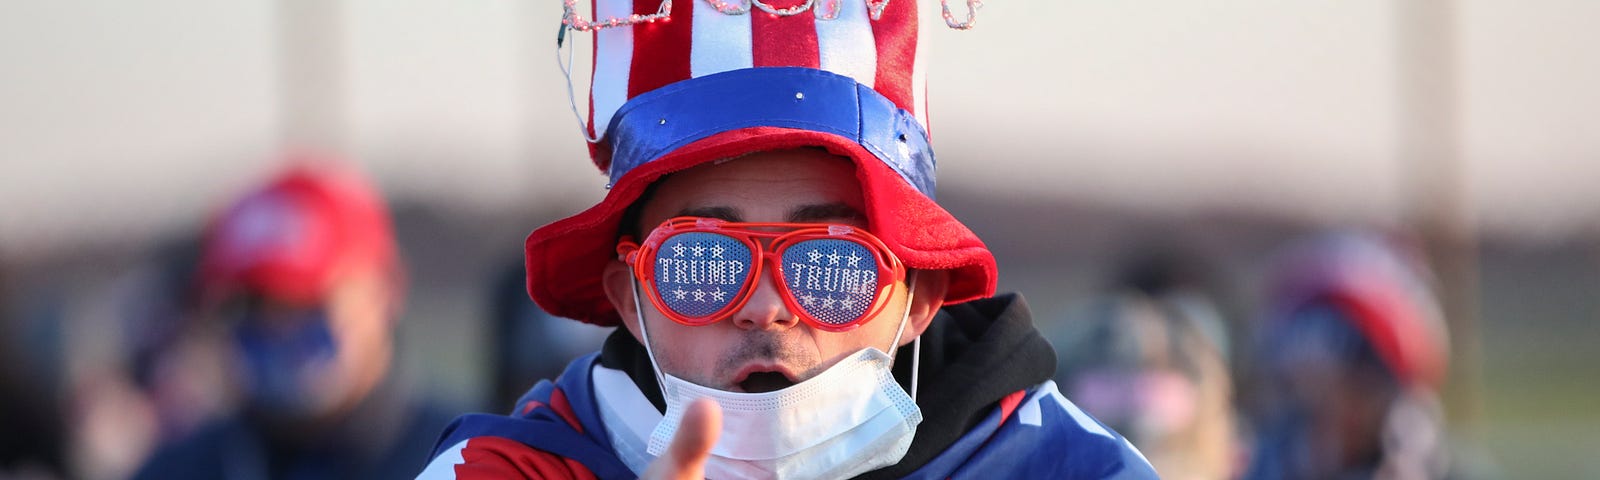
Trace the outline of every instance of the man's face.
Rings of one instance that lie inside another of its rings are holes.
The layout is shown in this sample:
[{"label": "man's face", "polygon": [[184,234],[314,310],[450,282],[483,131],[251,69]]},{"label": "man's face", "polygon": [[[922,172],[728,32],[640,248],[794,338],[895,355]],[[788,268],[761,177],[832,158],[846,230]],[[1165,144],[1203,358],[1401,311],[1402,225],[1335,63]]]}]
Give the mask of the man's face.
[{"label": "man's face", "polygon": [[248,386],[247,401],[260,414],[292,420],[316,420],[345,411],[361,400],[386,373],[391,355],[390,310],[388,292],[375,275],[351,275],[338,282],[324,302],[310,305],[290,304],[261,299],[241,311],[233,328]]},{"label": "man's face", "polygon": [[[769,272],[764,269],[755,290],[743,307],[718,322],[703,326],[686,326],[668,319],[646,299],[639,299],[658,366],[670,374],[707,387],[736,392],[764,392],[780,389],[812,377],[851,353],[870,347],[892,352],[891,344],[907,307],[905,282],[894,285],[886,307],[858,328],[841,334],[812,329],[787,308]],[[642,208],[637,230],[643,235],[669,218],[680,216],[709,217],[738,222],[830,223],[866,227],[861,188],[850,161],[815,148],[757,153],[732,160],[706,164],[663,178]],[[633,336],[642,340],[635,317],[631,274],[623,263],[615,261],[606,273],[607,291]],[[942,282],[936,282],[936,293],[919,286],[912,319],[901,339],[902,345],[919,334],[943,295]]]}]

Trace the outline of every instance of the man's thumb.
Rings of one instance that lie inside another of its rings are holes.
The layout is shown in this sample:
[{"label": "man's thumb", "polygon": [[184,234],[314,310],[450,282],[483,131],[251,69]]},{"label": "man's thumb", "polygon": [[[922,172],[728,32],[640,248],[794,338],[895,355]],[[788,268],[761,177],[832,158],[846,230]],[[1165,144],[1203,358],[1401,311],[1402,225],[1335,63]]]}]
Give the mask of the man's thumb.
[{"label": "man's thumb", "polygon": [[[680,472],[703,472],[704,464],[720,433],[722,421],[720,406],[714,400],[702,398],[695,401],[687,408],[672,442],[666,453],[679,468]],[[704,478],[702,474],[694,478]]]},{"label": "man's thumb", "polygon": [[669,446],[647,469],[641,478],[651,479],[698,480],[703,479],[705,466],[708,456],[720,433],[722,420],[720,407],[715,401],[702,398],[691,403],[684,415]]}]

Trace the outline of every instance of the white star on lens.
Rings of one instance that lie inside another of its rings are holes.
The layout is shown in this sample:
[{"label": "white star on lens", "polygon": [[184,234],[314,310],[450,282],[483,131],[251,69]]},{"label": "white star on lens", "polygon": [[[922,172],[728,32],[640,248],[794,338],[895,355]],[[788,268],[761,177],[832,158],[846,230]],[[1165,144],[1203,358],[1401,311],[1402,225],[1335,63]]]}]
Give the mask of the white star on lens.
[{"label": "white star on lens", "polygon": [[712,253],[714,258],[722,258],[722,254],[725,249],[719,244],[714,244],[711,248]]},{"label": "white star on lens", "polygon": [[849,267],[853,268],[858,267],[858,264],[861,259],[855,252],[851,252],[848,257],[848,261]]},{"label": "white star on lens", "polygon": [[801,300],[803,305],[809,307],[814,305],[817,298],[808,294],[798,296],[797,298]]},{"label": "white star on lens", "polygon": [[853,305],[857,302],[853,298],[848,297],[838,300],[842,308],[847,309],[853,309]]},{"label": "white star on lens", "polygon": [[823,297],[823,308],[832,308],[836,300],[831,297]]},{"label": "white star on lens", "polygon": [[695,301],[704,301],[704,299],[706,292],[699,289],[692,292],[694,297]]},{"label": "white star on lens", "polygon": [[699,257],[703,256],[704,249],[706,248],[698,244],[693,245],[690,249],[693,253],[695,257]]},{"label": "white star on lens", "polygon": [[673,252],[676,257],[682,257],[684,253],[685,249],[684,245],[680,243],[681,244],[675,244],[672,248]]},{"label": "white star on lens", "polygon": [[839,260],[841,256],[838,254],[836,248],[831,254],[827,255],[830,261],[830,265],[840,265]]},{"label": "white star on lens", "polygon": [[673,292],[677,300],[685,300],[687,292],[681,289],[675,289]]},{"label": "white star on lens", "polygon": [[817,250],[812,250],[807,253],[810,261],[813,263],[819,263],[820,259],[822,255]]},{"label": "white star on lens", "polygon": [[710,294],[714,300],[720,302],[725,300],[726,292],[719,290],[711,291]]}]

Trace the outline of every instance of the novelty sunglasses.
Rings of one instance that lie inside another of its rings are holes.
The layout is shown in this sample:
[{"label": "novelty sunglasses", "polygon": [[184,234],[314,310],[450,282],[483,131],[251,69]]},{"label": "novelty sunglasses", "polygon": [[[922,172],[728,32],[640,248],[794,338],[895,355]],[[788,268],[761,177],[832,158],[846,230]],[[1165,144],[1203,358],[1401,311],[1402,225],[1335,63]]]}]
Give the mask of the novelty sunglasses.
[{"label": "novelty sunglasses", "polygon": [[683,325],[698,326],[713,324],[745,306],[767,267],[777,288],[789,311],[814,328],[835,332],[849,331],[865,323],[884,309],[894,284],[905,279],[906,269],[881,240],[862,229],[846,225],[807,223],[744,223],[697,217],[670,218],[652,231],[641,245],[626,237],[618,243],[617,253],[630,267],[652,304],[669,318]]}]

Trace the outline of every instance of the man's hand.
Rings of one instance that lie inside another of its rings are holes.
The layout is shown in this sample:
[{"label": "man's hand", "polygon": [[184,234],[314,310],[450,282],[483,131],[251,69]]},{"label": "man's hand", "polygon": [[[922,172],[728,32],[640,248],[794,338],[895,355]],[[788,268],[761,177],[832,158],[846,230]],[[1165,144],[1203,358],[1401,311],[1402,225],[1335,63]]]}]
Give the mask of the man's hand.
[{"label": "man's hand", "polygon": [[710,451],[716,442],[721,429],[722,419],[720,406],[712,400],[703,398],[694,401],[688,408],[668,449],[650,465],[640,478],[652,480],[704,480],[704,467]]}]

